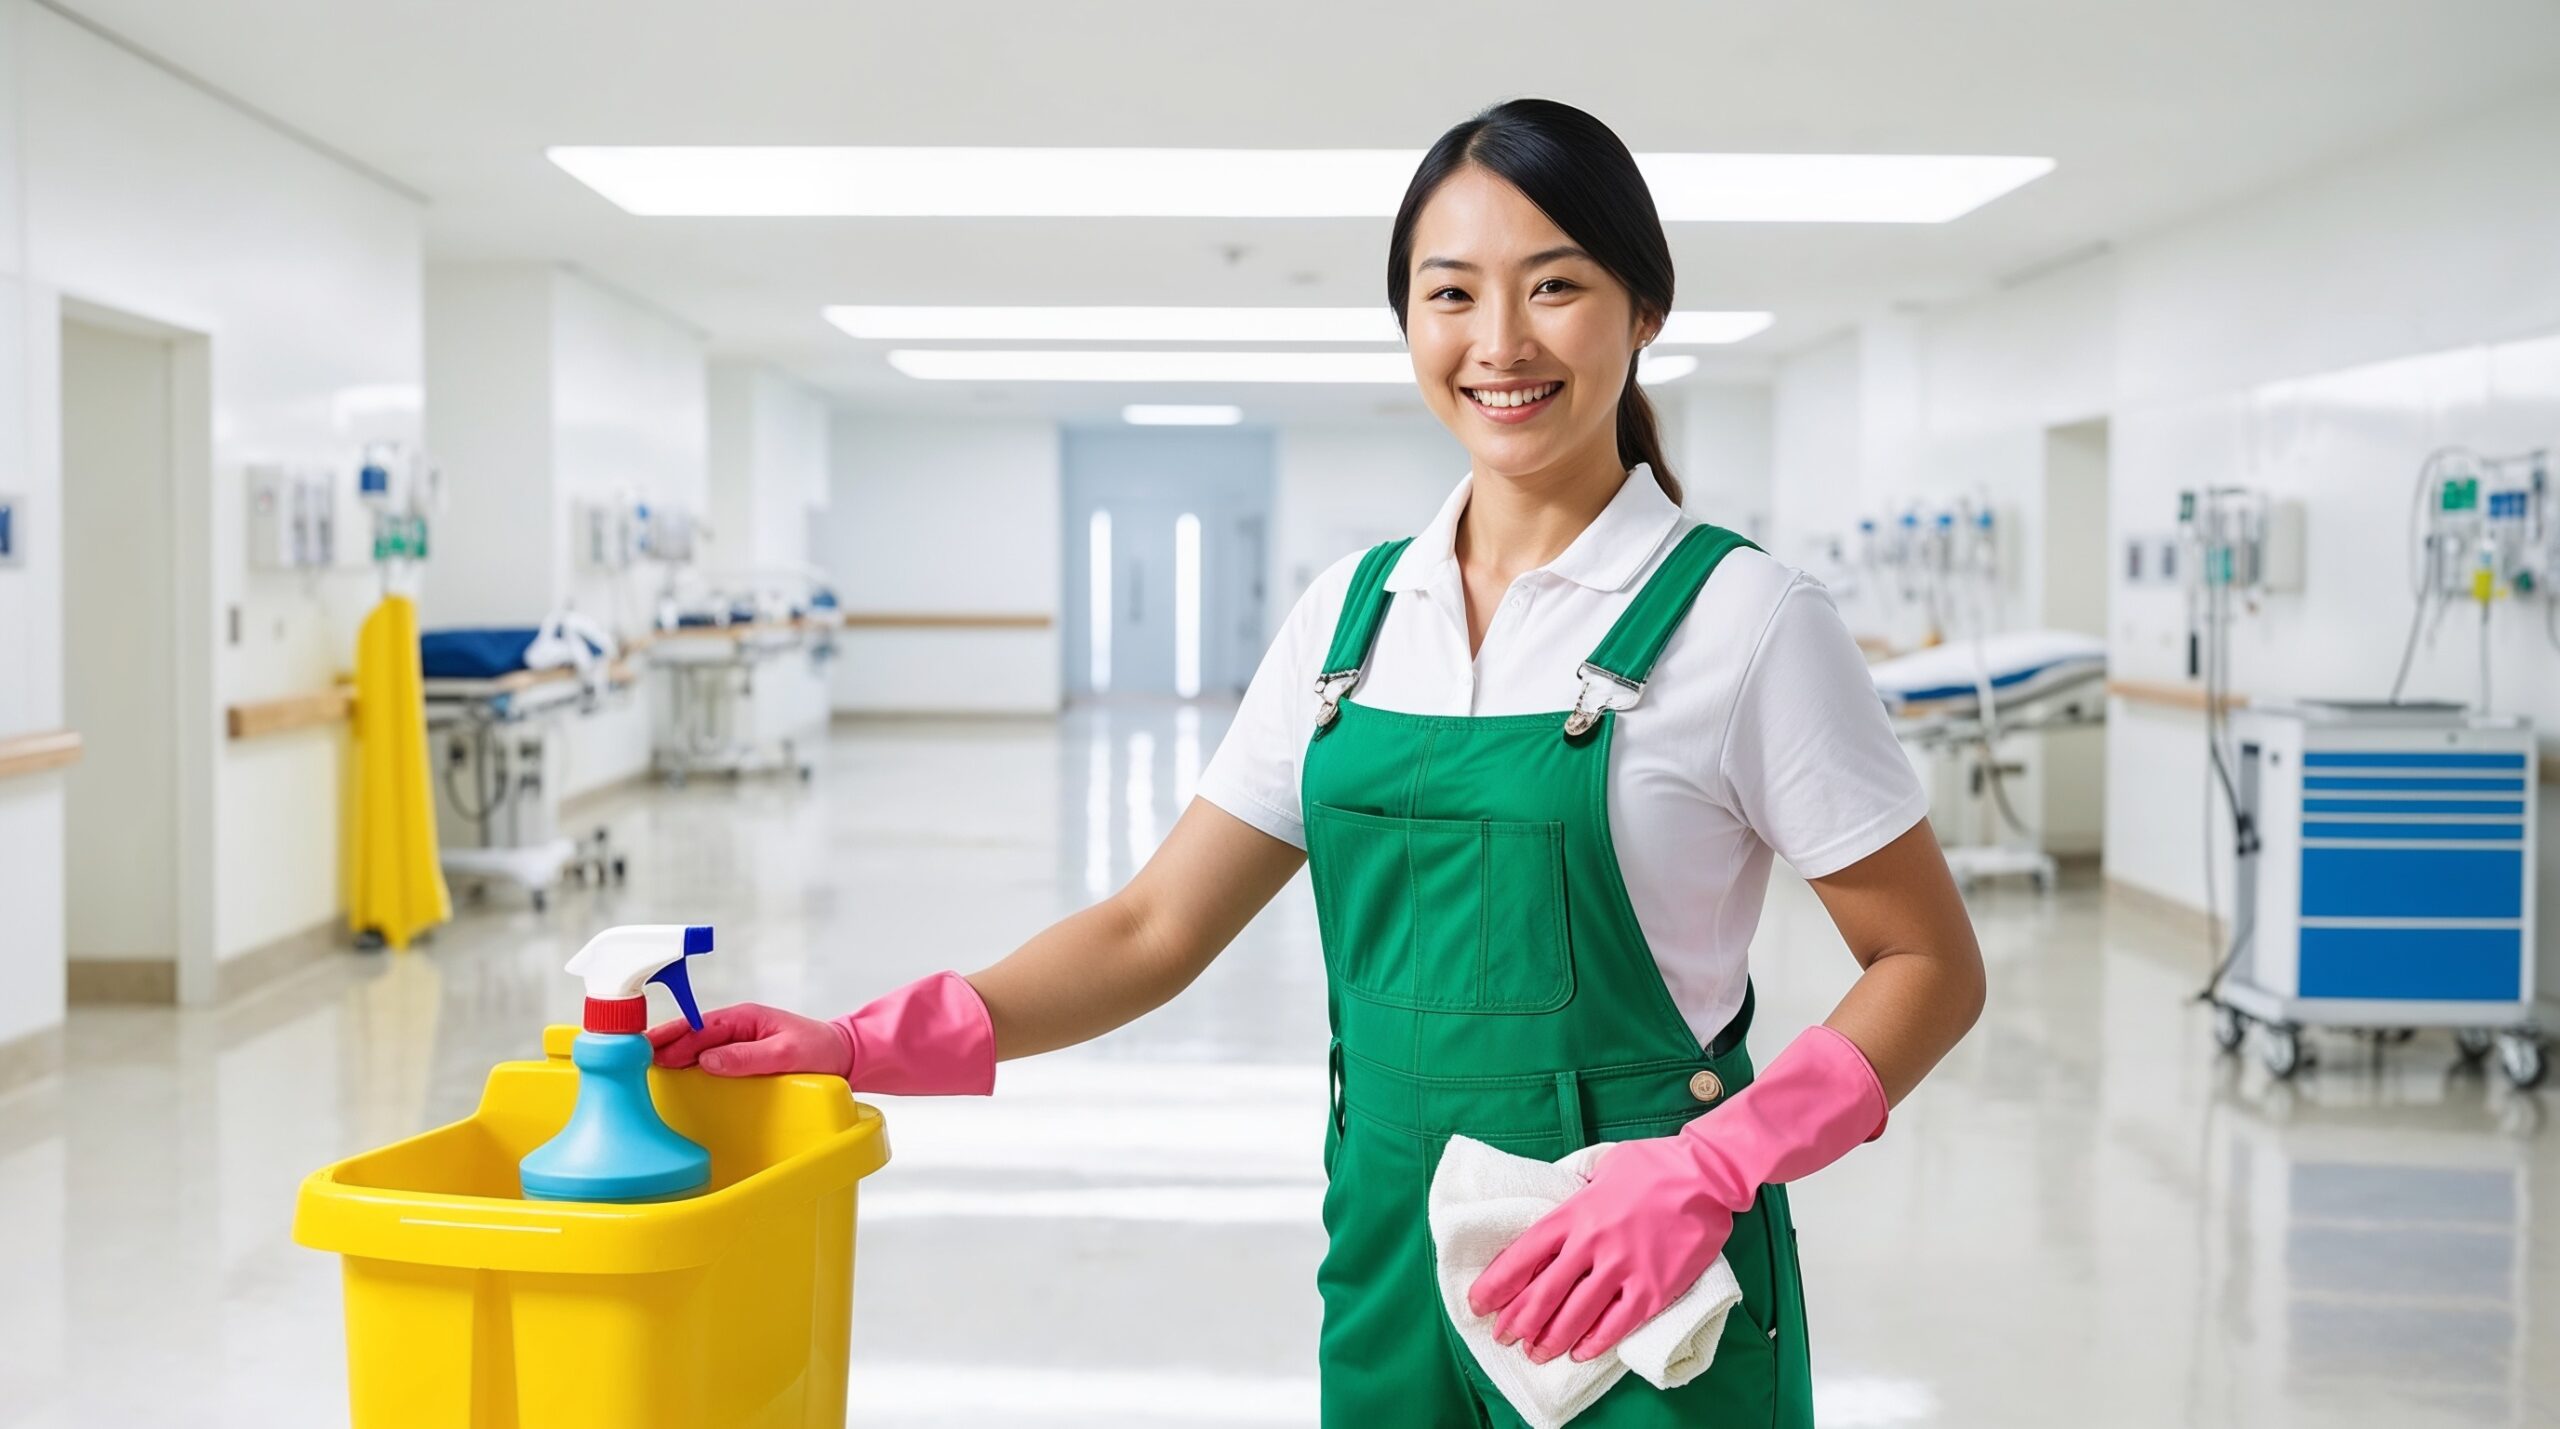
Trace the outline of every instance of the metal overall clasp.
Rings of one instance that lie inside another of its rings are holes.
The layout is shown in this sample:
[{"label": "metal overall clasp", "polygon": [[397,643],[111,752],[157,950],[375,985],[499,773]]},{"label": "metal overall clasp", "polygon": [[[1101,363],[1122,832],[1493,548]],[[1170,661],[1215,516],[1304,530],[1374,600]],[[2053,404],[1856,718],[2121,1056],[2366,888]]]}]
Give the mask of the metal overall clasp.
[{"label": "metal overall clasp", "polygon": [[1315,723],[1319,731],[1329,727],[1337,718],[1341,702],[1358,682],[1362,670],[1355,668],[1320,674],[1315,683],[1315,692],[1319,699]]},{"label": "metal overall clasp", "polygon": [[[1610,710],[1631,708],[1640,698],[1645,688],[1644,682],[1628,680],[1586,661],[1577,670],[1580,687],[1575,703],[1564,724],[1563,733],[1568,739],[1578,739],[1588,734],[1597,724],[1602,714]],[[1604,699],[1594,704],[1594,694],[1602,680],[1626,693],[1623,701]]]}]

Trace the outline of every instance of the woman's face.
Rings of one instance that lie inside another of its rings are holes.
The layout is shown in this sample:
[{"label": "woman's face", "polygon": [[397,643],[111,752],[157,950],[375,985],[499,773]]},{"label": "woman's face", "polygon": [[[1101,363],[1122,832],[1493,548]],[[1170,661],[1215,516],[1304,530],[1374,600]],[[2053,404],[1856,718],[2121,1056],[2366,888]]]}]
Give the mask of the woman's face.
[{"label": "woman's face", "polygon": [[1415,221],[1406,329],[1416,380],[1435,413],[1469,451],[1479,476],[1527,476],[1588,461],[1596,447],[1614,467],[1616,412],[1635,350],[1659,327],[1637,314],[1631,295],[1515,187],[1481,167],[1468,164],[1451,175],[1429,199]]}]

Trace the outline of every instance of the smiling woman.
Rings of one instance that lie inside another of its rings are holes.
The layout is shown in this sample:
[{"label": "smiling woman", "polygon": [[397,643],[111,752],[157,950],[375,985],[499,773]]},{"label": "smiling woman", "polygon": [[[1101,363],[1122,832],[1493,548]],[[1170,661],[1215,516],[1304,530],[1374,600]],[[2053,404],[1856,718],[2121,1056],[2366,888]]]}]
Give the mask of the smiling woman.
[{"label": "smiling woman", "polygon": [[[1393,228],[1388,289],[1410,356],[1348,354],[1406,368],[1473,468],[1422,532],[1344,557],[1305,590],[1270,646],[1190,805],[1126,886],[974,974],[921,978],[830,1024],[755,1006],[719,1010],[661,1057],[723,1073],[825,1070],[866,1091],[986,1094],[999,1064],[1111,1033],[1183,991],[1297,872],[1309,869],[1332,1030],[1318,1399],[1326,1429],[1560,1422],[1581,1405],[1606,1429],[1745,1423],[1811,1429],[1812,1381],[1787,1187],[1882,1132],[1887,1112],[1961,1036],[1981,1007],[1981,956],[1857,647],[1821,587],[1732,533],[1686,515],[1636,371],[1671,310],[1673,266],[1642,171],[1609,129],[1577,109],[1529,99],[1491,109],[1444,135],[1412,178]],[[1749,952],[1773,858],[1810,879],[1863,972],[1829,1018],[1754,1067]],[[1441,1151],[1459,1134],[1541,1161],[1620,1142],[1585,1167],[1588,1181],[1453,1289],[1437,1278]],[[1722,1262],[1737,1290],[1712,1351],[1646,1383],[1616,1350]],[[1133,599],[1096,584],[1097,607]]]},{"label": "smiling woman", "polygon": [[1614,420],[1618,469],[1644,464],[1675,504],[1682,491],[1663,453],[1653,410],[1636,379],[1636,353],[1659,333],[1673,306],[1675,270],[1650,190],[1633,156],[1607,127],[1585,112],[1550,100],[1509,101],[1449,131],[1424,155],[1396,215],[1388,258],[1388,299],[1410,345],[1417,379],[1435,411],[1469,448],[1480,476],[1525,476],[1592,447],[1595,427]]}]

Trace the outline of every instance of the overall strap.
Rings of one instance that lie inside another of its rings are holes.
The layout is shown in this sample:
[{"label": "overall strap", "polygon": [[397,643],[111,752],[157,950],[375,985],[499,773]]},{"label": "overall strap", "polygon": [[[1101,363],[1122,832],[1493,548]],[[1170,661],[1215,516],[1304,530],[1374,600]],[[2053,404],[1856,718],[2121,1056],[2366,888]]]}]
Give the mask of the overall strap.
[{"label": "overall strap", "polygon": [[1319,732],[1332,723],[1342,699],[1355,687],[1393,597],[1386,587],[1387,579],[1413,538],[1407,538],[1382,543],[1366,552],[1355,570],[1315,687],[1321,699],[1317,719]]},{"label": "overall strap", "polygon": [[[1716,567],[1736,548],[1760,549],[1741,535],[1712,525],[1699,525],[1688,532],[1643,587],[1581,667],[1583,693],[1566,723],[1566,733],[1577,738],[1596,724],[1602,707],[1592,704],[1590,697],[1595,678],[1616,685],[1631,696],[1640,695],[1659,657]],[[1615,707],[1633,703],[1631,697]]]}]

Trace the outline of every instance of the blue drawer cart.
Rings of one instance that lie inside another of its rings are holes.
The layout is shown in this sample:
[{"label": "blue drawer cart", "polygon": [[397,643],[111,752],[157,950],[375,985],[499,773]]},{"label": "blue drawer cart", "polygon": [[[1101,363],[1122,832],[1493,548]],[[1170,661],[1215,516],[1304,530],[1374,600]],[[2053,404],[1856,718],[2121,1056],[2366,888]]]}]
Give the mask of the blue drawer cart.
[{"label": "blue drawer cart", "polygon": [[2217,1040],[2234,1051],[2256,1030],[2268,1070],[2288,1078],[2306,1061],[2306,1028],[2451,1029],[2466,1056],[2478,1059],[2494,1048],[2510,1082],[2531,1087],[2546,1074],[2544,1041],[2534,1022],[2535,948],[2536,753],[2532,727],[2521,719],[2473,715],[2457,707],[2308,703],[2235,712],[2236,793],[2258,839],[2236,864],[2237,953],[2215,993]]}]

